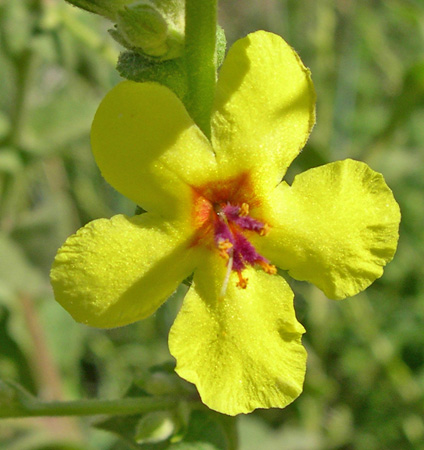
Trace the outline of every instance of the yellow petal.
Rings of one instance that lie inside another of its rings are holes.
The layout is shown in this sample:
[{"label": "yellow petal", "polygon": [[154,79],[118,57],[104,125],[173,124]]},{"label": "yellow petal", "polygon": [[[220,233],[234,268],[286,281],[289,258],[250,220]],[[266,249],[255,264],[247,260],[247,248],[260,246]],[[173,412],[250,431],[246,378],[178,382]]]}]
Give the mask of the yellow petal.
[{"label": "yellow petal", "polygon": [[232,275],[224,298],[219,297],[225,275],[225,266],[222,259],[215,256],[203,262],[195,273],[194,282],[187,295],[171,330],[169,340],[170,351],[177,361],[176,371],[180,376],[196,385],[203,402],[212,409],[230,415],[249,412],[257,408],[284,407],[295,399],[301,392],[305,373],[306,353],[301,343],[301,336],[305,329],[296,320],[293,305],[293,294],[283,278],[250,268],[242,273],[248,277],[247,289],[236,288],[236,276]]},{"label": "yellow petal", "polygon": [[189,249],[187,233],[181,229],[176,229],[148,213],[130,218],[120,214],[109,219],[100,219],[89,223],[68,239],[58,252],[51,271],[51,279],[56,299],[77,321],[96,327],[115,327],[125,325],[146,317],[153,313],[173,292],[182,280],[192,272],[196,264],[195,249]]},{"label": "yellow petal", "polygon": [[119,84],[108,93],[98,108],[92,127],[92,148],[97,163],[105,179],[120,192],[148,211],[157,212],[167,217],[188,213],[192,193],[188,184],[198,185],[204,183],[207,175],[215,171],[215,159],[209,142],[193,122],[180,101],[168,88],[155,83],[138,83],[126,81]]},{"label": "yellow petal", "polygon": [[266,237],[255,242],[259,250],[275,264],[284,269],[288,269],[291,276],[297,279],[310,281],[320,288],[330,298],[339,299],[354,295],[367,287],[383,274],[383,266],[391,260],[396,250],[400,217],[400,211],[391,191],[387,186],[381,174],[373,171],[364,163],[352,160],[344,160],[309,170],[297,176],[291,188],[283,182],[275,191],[268,206],[264,210],[268,215],[268,220],[272,227],[270,234]]},{"label": "yellow petal", "polygon": [[219,75],[214,112],[212,119],[213,145],[216,152],[218,161],[230,171],[249,169],[264,183],[276,186],[283,176],[287,168],[305,144],[315,121],[315,94],[309,71],[302,63],[295,51],[279,36],[259,30],[236,42],[230,50],[225,60]]}]

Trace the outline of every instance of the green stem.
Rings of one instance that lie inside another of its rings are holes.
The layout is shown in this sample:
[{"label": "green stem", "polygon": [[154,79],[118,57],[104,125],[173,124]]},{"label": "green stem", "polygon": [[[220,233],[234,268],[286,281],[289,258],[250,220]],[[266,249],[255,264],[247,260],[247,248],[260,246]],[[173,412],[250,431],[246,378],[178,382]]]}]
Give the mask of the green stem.
[{"label": "green stem", "polygon": [[238,417],[234,417],[222,415],[221,418],[221,422],[225,428],[226,434],[228,438],[228,450],[237,450],[239,447],[238,431],[237,427],[238,421]]},{"label": "green stem", "polygon": [[185,39],[185,56],[187,71],[189,92],[186,104],[188,111],[193,119],[208,138],[211,136],[210,118],[215,91],[216,77],[216,60],[215,56],[216,44],[217,10],[217,0],[186,0],[185,6],[186,10]]},{"label": "green stem", "polygon": [[105,400],[91,399],[62,402],[45,402],[34,400],[22,402],[18,405],[12,405],[9,407],[3,404],[0,410],[0,418],[7,418],[43,416],[80,416],[101,415],[105,414],[114,415],[129,415],[161,410],[168,410],[176,407],[177,401],[175,398],[165,397],[157,397],[155,398],[145,397],[139,398],[130,398],[111,400]]},{"label": "green stem", "polygon": [[[28,49],[23,49],[18,56],[11,54],[10,59],[14,67],[14,72],[15,90],[10,112],[11,126],[9,134],[0,142],[0,146],[4,146],[11,147],[16,150],[20,149],[22,138],[22,133],[26,118],[28,94],[29,90],[34,56],[32,50]],[[9,213],[10,207],[10,193],[12,189],[14,178],[11,174],[5,174],[3,182],[0,186],[0,218],[5,220]],[[16,211],[16,205],[11,209]]]},{"label": "green stem", "polygon": [[33,60],[33,52],[29,49],[24,49],[19,56],[14,58],[15,78],[16,85],[15,90],[15,96],[11,113],[11,119],[12,125],[10,134],[8,140],[8,144],[14,146],[19,147],[21,141],[21,137],[23,125],[26,118],[26,104],[30,85],[29,81],[31,77],[31,71]]}]

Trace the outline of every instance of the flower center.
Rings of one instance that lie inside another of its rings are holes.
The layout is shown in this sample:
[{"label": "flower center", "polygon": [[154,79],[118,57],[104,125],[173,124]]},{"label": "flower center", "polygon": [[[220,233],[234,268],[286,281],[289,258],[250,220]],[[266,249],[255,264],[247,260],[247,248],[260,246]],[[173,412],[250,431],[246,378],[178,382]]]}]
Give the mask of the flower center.
[{"label": "flower center", "polygon": [[247,230],[255,232],[262,236],[266,235],[270,229],[268,225],[253,218],[249,214],[249,203],[243,203],[240,205],[234,205],[230,203],[214,205],[216,216],[214,226],[214,238],[215,244],[219,251],[220,256],[226,260],[229,268],[237,273],[239,279],[237,286],[244,289],[247,287],[247,278],[243,277],[242,272],[248,265],[253,266],[259,265],[266,272],[272,274],[276,274],[276,267],[270,264],[268,260],[258,253],[255,248],[245,236],[242,232]]},{"label": "flower center", "polygon": [[264,257],[260,255],[245,234],[256,233],[264,237],[270,230],[269,225],[251,216],[250,210],[259,206],[260,203],[254,194],[248,174],[243,174],[236,178],[227,180],[193,189],[194,193],[194,217],[195,225],[198,231],[193,244],[201,242],[218,250],[219,254],[227,263],[227,274],[224,281],[223,292],[225,292],[231,272],[236,272],[238,276],[237,286],[243,289],[247,287],[248,279],[243,276],[244,269],[249,266],[255,267],[260,266],[266,273],[276,274],[276,268]]}]

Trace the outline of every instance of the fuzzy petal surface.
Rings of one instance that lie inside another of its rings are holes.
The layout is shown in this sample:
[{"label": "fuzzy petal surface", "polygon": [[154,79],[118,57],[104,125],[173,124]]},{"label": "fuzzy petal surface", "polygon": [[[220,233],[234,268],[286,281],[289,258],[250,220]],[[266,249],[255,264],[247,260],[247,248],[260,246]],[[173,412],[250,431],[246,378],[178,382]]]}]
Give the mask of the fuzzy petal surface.
[{"label": "fuzzy petal surface", "polygon": [[257,240],[257,245],[260,252],[280,268],[288,270],[293,278],[310,281],[322,290],[329,298],[340,299],[357,294],[382,275],[384,266],[392,259],[397,246],[400,211],[391,191],[386,184],[382,175],[372,170],[364,163],[348,159],[324,165],[307,171],[295,177],[291,187],[284,183],[277,187],[265,209],[272,230],[265,239]]},{"label": "fuzzy petal surface", "polygon": [[112,89],[103,100],[96,113],[92,127],[91,140],[94,157],[105,179],[118,191],[148,211],[160,213],[164,217],[179,217],[189,212],[192,192],[189,186],[203,184],[216,170],[215,158],[209,142],[189,116],[181,102],[171,90],[156,83],[137,83],[130,81],[124,81]]},{"label": "fuzzy petal surface", "polygon": [[69,237],[57,254],[51,272],[51,280],[56,299],[73,317],[77,321],[93,326],[110,328],[125,325],[146,317],[153,313],[173,292],[182,280],[192,272],[196,263],[195,250],[187,248],[188,234],[186,230],[175,228],[148,213],[130,218],[120,214],[109,219],[99,219],[89,223],[75,234]]},{"label": "fuzzy petal surface", "polygon": [[296,52],[279,36],[259,30],[236,42],[230,50],[220,71],[212,120],[212,141],[219,162],[225,171],[236,172],[241,167],[247,170],[251,169],[260,180],[258,184],[275,186],[280,182],[288,167],[303,147],[315,122],[315,93],[309,70],[304,66]]},{"label": "fuzzy petal surface", "polygon": [[235,275],[231,275],[225,298],[220,296],[225,273],[225,266],[221,258],[212,255],[196,270],[193,283],[170,332],[169,343],[171,353],[177,360],[176,372],[183,378],[195,384],[204,403],[214,410],[230,415],[249,412],[257,408],[284,407],[298,397],[302,390],[307,353],[301,343],[301,336],[305,329],[296,320],[293,305],[293,293],[283,278],[250,268],[243,273],[249,278],[246,290],[236,287]]}]

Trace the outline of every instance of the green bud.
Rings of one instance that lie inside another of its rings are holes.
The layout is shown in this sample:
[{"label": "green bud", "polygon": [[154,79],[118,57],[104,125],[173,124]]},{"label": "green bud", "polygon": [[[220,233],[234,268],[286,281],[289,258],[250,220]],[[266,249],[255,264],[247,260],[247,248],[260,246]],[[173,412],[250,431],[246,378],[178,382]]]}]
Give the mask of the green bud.
[{"label": "green bud", "polygon": [[101,15],[115,23],[115,27],[108,32],[120,44],[130,50],[153,60],[162,61],[178,58],[183,55],[184,41],[185,13],[185,0],[65,0],[74,5],[88,11]]},{"label": "green bud", "polygon": [[143,3],[136,3],[125,7],[117,12],[116,20],[117,22],[117,29],[124,39],[134,47],[139,48],[146,54],[152,56],[162,56],[167,50],[167,31],[168,27],[166,21],[158,11],[150,5]]},{"label": "green bud", "polygon": [[137,426],[135,435],[135,439],[138,444],[154,444],[165,441],[172,436],[176,429],[176,419],[174,414],[169,411],[156,411],[147,414],[141,418]]},{"label": "green bud", "polygon": [[117,11],[115,18],[116,25],[114,29],[109,31],[113,38],[122,45],[128,49],[146,57],[161,61],[177,58],[182,55],[184,43],[184,3],[180,0],[175,1],[157,0],[144,0],[142,1],[134,1]]},{"label": "green bud", "polygon": [[151,374],[145,381],[144,388],[149,394],[158,396],[163,395],[169,395],[176,394],[181,392],[181,384],[179,379],[175,377],[175,374],[169,374],[162,372],[156,372]]}]

